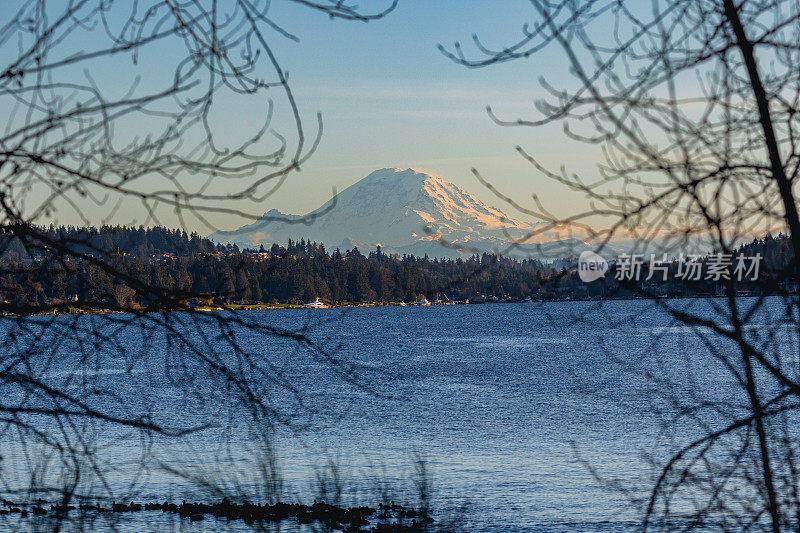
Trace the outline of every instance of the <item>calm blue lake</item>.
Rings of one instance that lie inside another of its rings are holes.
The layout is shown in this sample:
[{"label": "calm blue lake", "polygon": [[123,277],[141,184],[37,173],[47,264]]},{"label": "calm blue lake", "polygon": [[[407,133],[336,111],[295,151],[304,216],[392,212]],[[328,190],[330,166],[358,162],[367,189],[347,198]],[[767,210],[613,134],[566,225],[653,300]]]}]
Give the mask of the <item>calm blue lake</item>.
[{"label": "calm blue lake", "polygon": [[[278,489],[285,499],[309,500],[319,496],[322,479],[332,500],[338,476],[342,502],[375,504],[381,490],[397,501],[414,500],[416,459],[425,459],[434,510],[443,518],[464,507],[468,531],[618,531],[630,528],[638,516],[628,500],[632,493],[641,495],[657,473],[649,459],[663,460],[669,452],[697,436],[696,424],[671,422],[676,408],[669,398],[725,400],[733,404],[747,402],[709,350],[731,348],[718,341],[709,349],[695,330],[677,323],[651,301],[611,301],[415,307],[249,311],[246,319],[271,327],[303,333],[323,351],[314,353],[290,340],[232,325],[229,338],[221,338],[219,330],[179,317],[169,323],[198,346],[209,346],[215,357],[238,357],[227,348],[232,337],[243,352],[267,365],[265,373],[251,372],[253,387],[281,420],[264,433],[253,432],[235,400],[238,391],[217,376],[209,377],[198,362],[205,353],[183,358],[158,326],[111,323],[104,317],[48,317],[4,343],[6,355],[24,350],[42,381],[65,384],[77,391],[95,390],[88,402],[119,415],[144,411],[160,425],[180,427],[214,426],[187,436],[143,438],[139,433],[86,422],[86,427],[58,430],[76,446],[91,446],[101,466],[83,465],[77,493],[152,500],[216,497],[213,487],[257,497]],[[44,451],[30,435],[21,446],[18,433],[5,427],[0,445],[4,491],[30,484],[32,467],[37,466],[42,485],[62,481],[58,454]],[[796,361],[797,344],[771,317],[781,310],[777,299],[754,322],[754,331],[776,331],[776,346]],[[68,335],[77,327],[109,336],[107,342],[80,345]],[[275,457],[281,486],[269,489],[261,467],[266,456]],[[683,307],[713,316],[713,300],[683,300]],[[172,524],[186,531],[227,530],[228,524]],[[125,528],[167,527],[158,516],[152,522],[123,524]],[[609,487],[609,481],[620,481],[634,492],[625,496]],[[9,391],[8,400],[23,398],[20,390]],[[83,435],[85,444],[74,441],[73,434]],[[247,376],[248,364],[235,365]],[[9,321],[7,331],[19,328]]]}]

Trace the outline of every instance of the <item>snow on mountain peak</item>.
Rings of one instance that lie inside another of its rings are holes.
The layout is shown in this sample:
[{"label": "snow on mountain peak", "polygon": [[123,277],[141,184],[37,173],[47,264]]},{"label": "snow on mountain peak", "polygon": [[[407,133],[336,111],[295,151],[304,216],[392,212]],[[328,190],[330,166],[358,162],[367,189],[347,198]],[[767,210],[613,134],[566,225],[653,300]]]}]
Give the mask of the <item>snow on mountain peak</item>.
[{"label": "snow on mountain peak", "polygon": [[498,251],[509,245],[511,240],[523,237],[533,226],[509,218],[500,210],[485,204],[470,194],[439,176],[419,169],[384,168],[376,170],[344,190],[317,210],[323,213],[311,225],[292,223],[296,216],[282,214],[275,210],[268,211],[263,219],[233,232],[218,232],[211,236],[214,240],[236,242],[244,247],[303,238],[324,243],[329,248],[357,241],[367,247],[374,247],[378,242],[403,252],[444,256],[469,255],[442,246],[437,242],[439,238],[451,243],[485,251]]},{"label": "snow on mountain peak", "polygon": [[[496,229],[522,225],[519,221],[509,219],[502,211],[488,206],[473,196],[453,184],[446,181],[440,176],[420,169],[412,168],[403,169],[397,168],[384,168],[373,172],[351,187],[363,188],[367,186],[391,188],[396,197],[407,200],[410,208],[430,207],[441,212],[447,220],[455,222],[466,217],[489,228]],[[424,210],[423,218],[429,218],[433,215]],[[428,205],[418,205],[420,201]]]}]

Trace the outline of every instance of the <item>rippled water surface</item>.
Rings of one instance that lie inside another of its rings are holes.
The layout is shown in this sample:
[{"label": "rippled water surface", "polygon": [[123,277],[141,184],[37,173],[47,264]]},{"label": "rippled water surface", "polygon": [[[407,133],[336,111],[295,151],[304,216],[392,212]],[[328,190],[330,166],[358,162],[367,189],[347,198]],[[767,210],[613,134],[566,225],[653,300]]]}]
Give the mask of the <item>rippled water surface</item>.
[{"label": "rippled water surface", "polygon": [[[381,479],[397,486],[398,500],[411,493],[415,458],[425,458],[433,488],[433,505],[439,512],[450,513],[465,505],[469,531],[620,531],[637,518],[626,498],[608,487],[609,480],[619,480],[631,487],[645,487],[654,474],[642,451],[662,459],[673,444],[692,439],[691,431],[662,433],[665,406],[657,383],[648,378],[648,372],[670,379],[679,393],[684,386],[688,396],[712,382],[708,397],[739,400],[722,369],[717,367],[692,329],[675,323],[649,301],[615,301],[598,306],[589,302],[304,310],[250,311],[259,322],[305,333],[338,360],[357,364],[343,379],[325,360],[305,356],[289,342],[241,330],[238,337],[244,348],[269,358],[304,401],[301,408],[277,385],[272,401],[297,415],[294,428],[278,427],[274,442],[286,493],[300,499],[314,497],[317,474],[332,460],[345,484],[344,500],[371,503]],[[138,356],[124,364],[113,358],[95,371],[96,379],[114,382],[116,390],[136,407],[138,391],[147,390],[146,406],[165,420],[188,424],[216,412],[221,425],[177,441],[158,438],[148,444],[153,457],[142,470],[139,459],[142,443],[123,432],[96,436],[104,445],[100,453],[120,469],[108,477],[123,492],[132,480],[139,498],[165,499],[205,494],[196,481],[166,473],[161,466],[218,480],[235,471],[240,485],[259,484],[256,473],[247,471],[260,445],[247,431],[231,430],[229,421],[238,417],[226,407],[226,394],[199,379],[193,386],[201,398],[188,398],[185,389],[170,382],[155,351],[168,349],[159,341],[142,342],[134,329],[124,333],[130,346],[142,345]],[[72,373],[68,344],[45,372],[52,379]],[[2,442],[8,473],[18,452],[8,433]],[[706,300],[686,300],[686,307],[709,306]],[[183,528],[212,528],[208,521],[202,526],[183,524]]]}]

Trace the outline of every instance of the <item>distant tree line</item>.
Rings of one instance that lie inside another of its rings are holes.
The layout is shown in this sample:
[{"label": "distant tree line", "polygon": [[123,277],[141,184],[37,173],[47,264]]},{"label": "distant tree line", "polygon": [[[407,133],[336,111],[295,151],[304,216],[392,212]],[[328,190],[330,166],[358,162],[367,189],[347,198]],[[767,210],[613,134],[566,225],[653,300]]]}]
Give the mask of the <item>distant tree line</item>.
[{"label": "distant tree line", "polygon": [[485,295],[500,298],[517,298],[541,292],[552,282],[553,270],[537,260],[516,260],[500,258],[490,254],[455,260],[412,256],[389,256],[378,248],[364,256],[358,249],[329,251],[321,244],[302,240],[245,250],[231,244],[222,245],[193,233],[159,227],[137,227],[104,226],[99,228],[69,227],[52,227],[41,229],[55,244],[68,242],[73,254],[43,270],[41,262],[51,255],[44,249],[29,249],[7,233],[0,233],[0,259],[6,267],[0,282],[0,295],[4,300],[19,303],[60,303],[72,301],[89,302],[110,307],[124,307],[133,301],[144,307],[158,307],[160,303],[138,293],[124,278],[98,266],[92,259],[100,258],[134,279],[183,294],[186,300],[232,303],[304,303],[318,297],[335,304],[410,301],[423,297],[457,300],[480,299]]},{"label": "distant tree line", "polygon": [[[542,299],[598,297],[625,297],[632,294],[631,288],[615,280],[613,275],[589,284],[581,283],[570,259],[547,264],[535,259],[517,260],[488,254],[474,255],[467,259],[445,259],[384,254],[379,248],[364,255],[358,249],[329,251],[321,244],[303,240],[244,250],[232,244],[222,245],[193,233],[161,227],[138,227],[104,226],[99,228],[53,227],[41,229],[52,243],[68,243],[73,254],[42,266],[49,254],[45,248],[28,248],[7,232],[0,234],[0,261],[4,266],[0,284],[0,296],[4,301],[38,306],[63,305],[74,301],[111,308],[135,306],[161,308],[165,303],[139,292],[125,276],[181,294],[186,305],[221,303],[302,303],[318,298],[335,304],[412,301],[422,298],[473,302],[531,298]],[[763,256],[762,277],[784,279],[780,274],[793,265],[793,255],[785,236],[759,238],[739,249],[741,253]],[[702,281],[691,284],[672,278],[667,282],[651,281],[652,292],[672,296],[714,294],[715,283]],[[113,263],[114,272],[101,267]]]}]

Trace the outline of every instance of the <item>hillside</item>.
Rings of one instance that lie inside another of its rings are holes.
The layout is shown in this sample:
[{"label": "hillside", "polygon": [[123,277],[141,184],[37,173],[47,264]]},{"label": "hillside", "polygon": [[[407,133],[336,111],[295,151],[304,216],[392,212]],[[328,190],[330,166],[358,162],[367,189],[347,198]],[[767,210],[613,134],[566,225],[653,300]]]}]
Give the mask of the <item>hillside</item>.
[{"label": "hillside", "polygon": [[[385,251],[435,257],[468,257],[476,253],[489,253],[515,257],[552,258],[579,253],[588,247],[577,239],[548,241],[537,244],[511,245],[524,240],[535,225],[509,217],[499,209],[486,205],[471,194],[435,175],[415,169],[384,168],[373,172],[304,217],[286,214],[274,209],[265,213],[262,219],[233,231],[216,232],[209,237],[219,243],[234,243],[243,248],[302,239],[319,242],[332,249],[338,247],[346,250],[356,246],[363,250],[369,250],[380,244]],[[310,223],[305,223],[314,213],[322,213]],[[444,246],[440,241],[451,243],[452,247]]]}]

